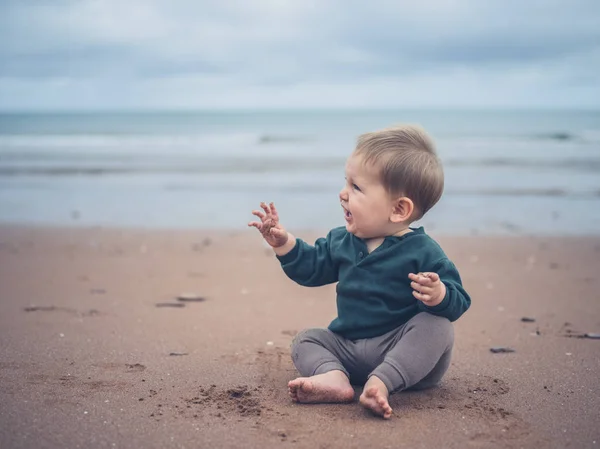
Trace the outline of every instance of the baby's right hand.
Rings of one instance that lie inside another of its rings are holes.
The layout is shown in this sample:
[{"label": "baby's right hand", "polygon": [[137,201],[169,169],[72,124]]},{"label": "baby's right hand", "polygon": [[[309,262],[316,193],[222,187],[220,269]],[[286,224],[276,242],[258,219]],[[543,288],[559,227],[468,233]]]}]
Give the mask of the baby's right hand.
[{"label": "baby's right hand", "polygon": [[256,221],[248,223],[248,226],[255,227],[260,231],[264,239],[271,247],[276,248],[283,246],[288,242],[289,237],[287,232],[279,222],[277,210],[272,202],[268,207],[263,201],[260,205],[263,211],[255,210],[251,213],[260,218],[260,222]]}]

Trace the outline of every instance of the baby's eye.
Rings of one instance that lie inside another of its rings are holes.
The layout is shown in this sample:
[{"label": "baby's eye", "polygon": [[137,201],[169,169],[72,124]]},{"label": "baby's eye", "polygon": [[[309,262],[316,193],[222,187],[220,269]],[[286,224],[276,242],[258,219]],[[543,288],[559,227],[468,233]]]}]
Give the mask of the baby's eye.
[{"label": "baby's eye", "polygon": [[362,191],[361,190],[356,184],[352,184],[352,188],[358,191]]}]

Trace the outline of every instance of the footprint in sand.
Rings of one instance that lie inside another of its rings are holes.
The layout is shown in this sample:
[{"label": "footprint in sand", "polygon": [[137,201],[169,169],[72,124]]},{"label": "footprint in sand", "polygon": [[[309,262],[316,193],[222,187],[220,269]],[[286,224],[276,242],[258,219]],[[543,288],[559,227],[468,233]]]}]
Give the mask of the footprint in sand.
[{"label": "footprint in sand", "polygon": [[128,372],[140,372],[145,370],[147,368],[143,365],[138,363],[134,364],[127,364],[125,365],[127,369]]},{"label": "footprint in sand", "polygon": [[246,385],[244,385],[224,390],[218,389],[214,384],[207,388],[200,387],[198,396],[184,400],[188,408],[192,408],[192,412],[196,414],[195,408],[200,407],[203,409],[207,407],[215,407],[220,410],[219,415],[231,413],[235,413],[245,417],[254,416],[260,416],[263,412],[264,408],[258,396],[261,387],[252,388]]}]

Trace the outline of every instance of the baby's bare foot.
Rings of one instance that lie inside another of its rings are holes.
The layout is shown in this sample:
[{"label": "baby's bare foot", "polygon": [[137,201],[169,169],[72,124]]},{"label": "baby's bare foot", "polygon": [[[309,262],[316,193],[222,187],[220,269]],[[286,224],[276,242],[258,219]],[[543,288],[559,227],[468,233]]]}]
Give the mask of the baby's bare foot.
[{"label": "baby's bare foot", "polygon": [[348,378],[342,371],[334,370],[326,373],[308,377],[301,377],[291,381],[288,384],[289,392],[290,396],[294,401],[304,403],[328,403],[349,402],[353,400],[354,396],[354,391],[349,382]]},{"label": "baby's bare foot", "polygon": [[391,416],[393,411],[388,402],[388,390],[384,383],[376,376],[371,376],[367,382],[359,399],[361,405],[370,410],[374,413],[381,416],[385,419],[389,419]]}]

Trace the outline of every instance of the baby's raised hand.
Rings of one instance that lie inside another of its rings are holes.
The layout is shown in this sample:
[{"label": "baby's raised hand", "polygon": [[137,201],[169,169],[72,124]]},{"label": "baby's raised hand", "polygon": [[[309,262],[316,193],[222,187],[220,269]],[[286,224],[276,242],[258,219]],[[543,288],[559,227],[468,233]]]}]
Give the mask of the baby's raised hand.
[{"label": "baby's raised hand", "polygon": [[429,306],[435,306],[442,302],[446,294],[446,288],[444,284],[440,279],[438,274],[429,272],[430,273],[419,273],[417,274],[411,273],[407,276],[411,279],[411,286],[413,289],[413,296],[424,303]]},{"label": "baby's raised hand", "polygon": [[255,210],[251,213],[260,218],[260,222],[256,221],[248,223],[248,226],[255,227],[260,231],[264,239],[271,247],[276,248],[283,246],[287,243],[289,237],[287,232],[279,222],[278,213],[273,203],[271,203],[267,206],[263,201],[260,205],[263,211]]}]

